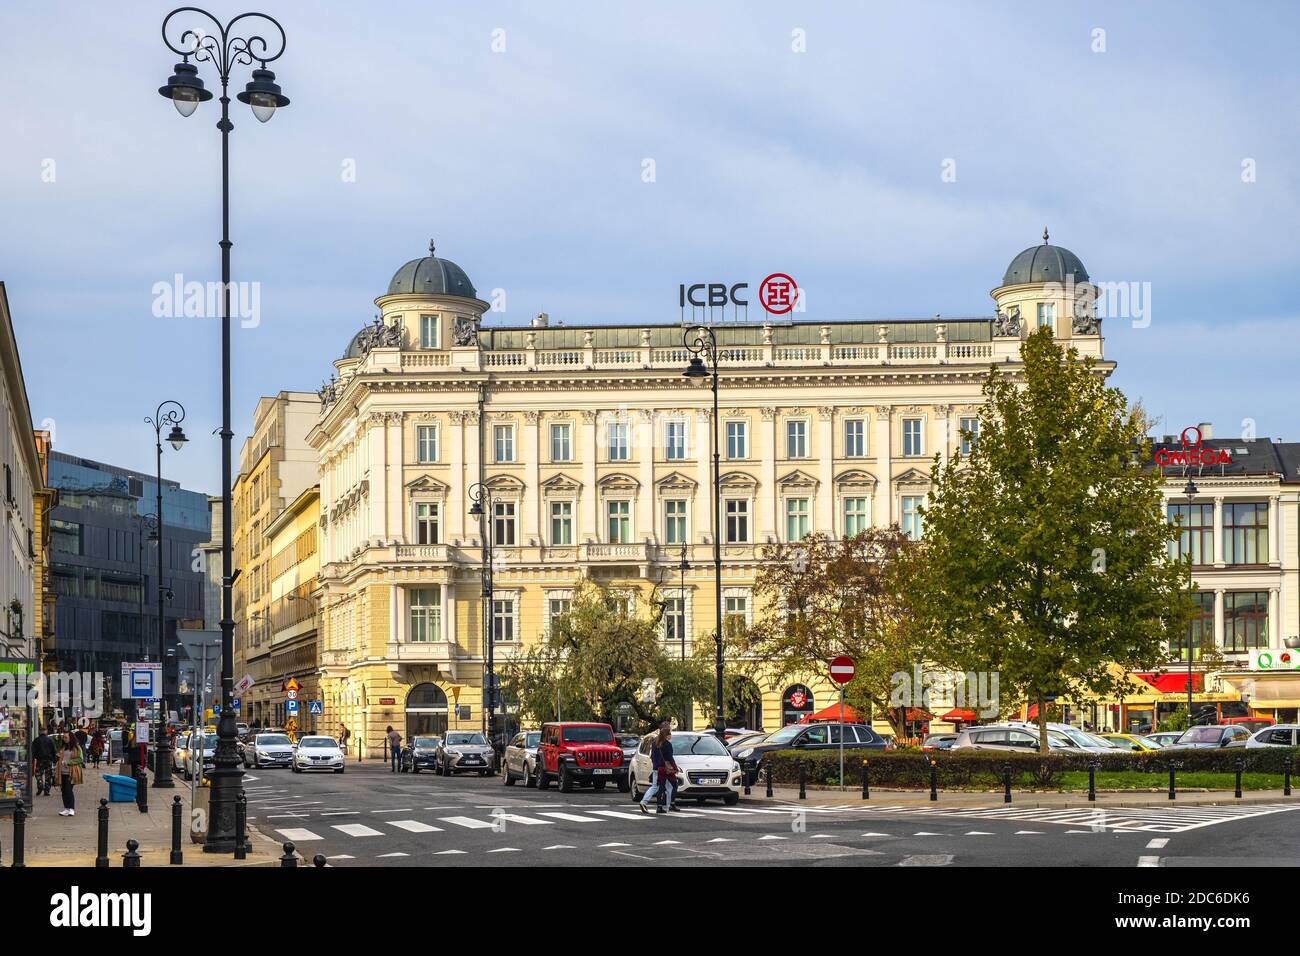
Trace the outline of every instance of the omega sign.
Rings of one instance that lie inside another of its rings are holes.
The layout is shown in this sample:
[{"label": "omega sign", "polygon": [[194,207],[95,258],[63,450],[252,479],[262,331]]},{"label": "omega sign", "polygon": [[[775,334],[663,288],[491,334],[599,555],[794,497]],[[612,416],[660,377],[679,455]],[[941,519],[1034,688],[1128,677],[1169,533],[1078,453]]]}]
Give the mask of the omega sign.
[{"label": "omega sign", "polygon": [[1184,429],[1180,436],[1181,449],[1158,449],[1153,457],[1158,465],[1184,465],[1197,466],[1228,465],[1233,462],[1227,450],[1202,448],[1202,434],[1199,428],[1193,426]]}]

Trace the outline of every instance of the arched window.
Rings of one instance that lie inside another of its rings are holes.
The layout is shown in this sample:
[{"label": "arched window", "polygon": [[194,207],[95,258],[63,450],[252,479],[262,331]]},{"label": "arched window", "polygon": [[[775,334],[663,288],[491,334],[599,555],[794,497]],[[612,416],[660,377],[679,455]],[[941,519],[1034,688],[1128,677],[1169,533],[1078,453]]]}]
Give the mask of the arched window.
[{"label": "arched window", "polygon": [[434,683],[423,683],[414,686],[407,696],[405,712],[406,716],[406,738],[428,735],[442,736],[447,731],[448,707],[446,693]]},{"label": "arched window", "polygon": [[782,724],[787,725],[797,723],[805,716],[814,712],[814,699],[811,691],[806,685],[796,684],[787,688],[782,695]]}]

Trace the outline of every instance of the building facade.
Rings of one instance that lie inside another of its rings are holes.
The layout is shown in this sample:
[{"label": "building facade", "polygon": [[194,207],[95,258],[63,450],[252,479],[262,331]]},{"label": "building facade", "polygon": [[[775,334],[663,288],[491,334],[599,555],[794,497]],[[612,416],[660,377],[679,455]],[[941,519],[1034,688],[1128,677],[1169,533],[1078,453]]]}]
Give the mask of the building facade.
[{"label": "building facade", "polygon": [[[665,640],[711,641],[714,606],[712,556],[711,395],[682,376],[690,358],[681,322],[645,327],[561,327],[540,316],[527,328],[484,327],[485,303],[457,264],[432,255],[402,265],[378,300],[379,319],[353,337],[319,403],[319,420],[307,438],[320,457],[321,686],[327,727],[347,726],[366,751],[377,754],[387,724],[430,732],[446,727],[481,728],[485,655],[479,523],[470,516],[469,488],[480,481],[490,489],[495,566],[490,628],[499,659],[538,639],[585,576],[647,598],[655,588],[666,601]],[[1022,339],[1044,324],[1108,373],[1087,272],[1072,252],[1044,242],[1017,255],[992,295],[997,312],[989,317],[886,322],[808,321],[716,326],[721,355],[719,436],[724,616],[747,621],[755,615],[752,587],[765,545],[818,531],[839,535],[894,523],[916,536],[933,456],[947,459],[973,426],[989,366],[1017,366]],[[757,688],[762,704],[727,720],[769,729],[833,702],[830,683],[811,674],[798,684]],[[677,569],[684,554],[690,566],[683,579]]]},{"label": "building facade", "polygon": [[291,711],[289,702],[282,697],[271,704],[269,724],[291,730],[325,731],[329,728],[310,712],[310,702],[319,700],[318,608],[319,600],[318,586],[319,556],[318,549],[319,487],[314,485],[292,501],[267,528],[265,534],[270,552],[270,652],[272,673],[284,681],[293,678],[299,684],[298,712]]},{"label": "building facade", "polygon": [[[316,394],[286,391],[260,399],[255,409],[252,430],[241,449],[239,473],[232,489],[233,562],[239,574],[234,584],[232,598],[234,627],[234,678],[237,682],[246,674],[253,676],[255,686],[240,699],[240,716],[245,722],[274,725],[270,715],[283,703],[282,685],[285,676],[274,671],[272,656],[271,580],[271,548],[266,531],[289,504],[308,488],[316,484],[317,464],[315,452],[306,444],[305,435],[315,423],[320,404]],[[217,574],[220,578],[220,504],[213,509],[212,541],[216,546]]]},{"label": "building facade", "polygon": [[34,436],[40,472],[40,482],[33,492],[33,620],[32,633],[35,644],[34,657],[41,662],[42,670],[56,670],[57,660],[54,650],[56,596],[51,586],[50,573],[50,512],[59,499],[57,489],[51,488],[48,482],[48,463],[52,445],[51,432],[37,429]]}]

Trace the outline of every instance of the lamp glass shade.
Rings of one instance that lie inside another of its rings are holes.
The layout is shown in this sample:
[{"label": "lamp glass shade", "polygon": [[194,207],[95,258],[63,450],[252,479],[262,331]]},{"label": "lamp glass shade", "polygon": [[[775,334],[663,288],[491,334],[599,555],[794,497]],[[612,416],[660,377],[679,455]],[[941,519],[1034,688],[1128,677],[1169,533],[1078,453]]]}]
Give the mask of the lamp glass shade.
[{"label": "lamp glass shade", "polygon": [[181,94],[172,96],[172,103],[179,114],[183,117],[187,117],[193,114],[196,110],[200,102],[197,95],[193,95],[188,91],[183,90],[177,92]]},{"label": "lamp glass shade", "polygon": [[174,425],[169,433],[168,440],[174,449],[179,451],[188,440],[179,425]]},{"label": "lamp glass shade", "polygon": [[687,368],[683,374],[695,384],[700,385],[706,384],[710,374],[702,359],[697,356],[692,358]]}]

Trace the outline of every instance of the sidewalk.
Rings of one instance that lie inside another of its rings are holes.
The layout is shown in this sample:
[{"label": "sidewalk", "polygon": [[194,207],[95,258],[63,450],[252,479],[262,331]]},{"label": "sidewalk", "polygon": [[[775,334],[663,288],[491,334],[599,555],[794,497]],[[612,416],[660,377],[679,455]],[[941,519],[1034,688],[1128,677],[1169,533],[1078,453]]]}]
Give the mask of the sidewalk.
[{"label": "sidewalk", "polygon": [[[182,852],[185,866],[279,866],[280,845],[249,827],[249,839],[252,849],[244,861],[236,861],[232,855],[204,853],[202,845],[191,841],[189,832],[190,808],[190,784],[177,776],[175,790],[148,790],[148,813],[141,813],[136,803],[109,803],[108,866],[120,867],[128,838],[138,841],[141,867],[169,866],[172,835],[172,797],[180,796],[182,807]],[[103,778],[105,773],[116,773],[117,763],[99,769],[85,768],[85,782],[75,788],[76,816],[59,817],[62,804],[57,785],[49,796],[34,797],[34,807],[25,822],[25,863],[29,866],[94,866],[97,849],[99,800],[108,798],[108,784]],[[3,829],[3,865],[8,866],[13,858],[12,817],[0,818]]]},{"label": "sidewalk", "polygon": [[[1117,808],[1229,805],[1294,802],[1300,807],[1300,790],[1293,790],[1293,797],[1284,797],[1282,789],[1245,791],[1241,799],[1235,798],[1234,791],[1178,790],[1175,801],[1169,801],[1167,791],[1097,791],[1095,803],[1088,801],[1086,792],[1053,792],[1013,791],[1011,805],[1004,804],[1003,792],[938,791],[938,801],[930,802],[928,790],[895,790],[872,787],[869,800],[863,801],[860,789],[839,790],[807,788],[807,801],[798,801],[798,788],[774,787],[771,803],[823,805],[885,806],[986,809],[1005,806],[1039,808]],[[761,781],[745,801],[769,802]]]}]

